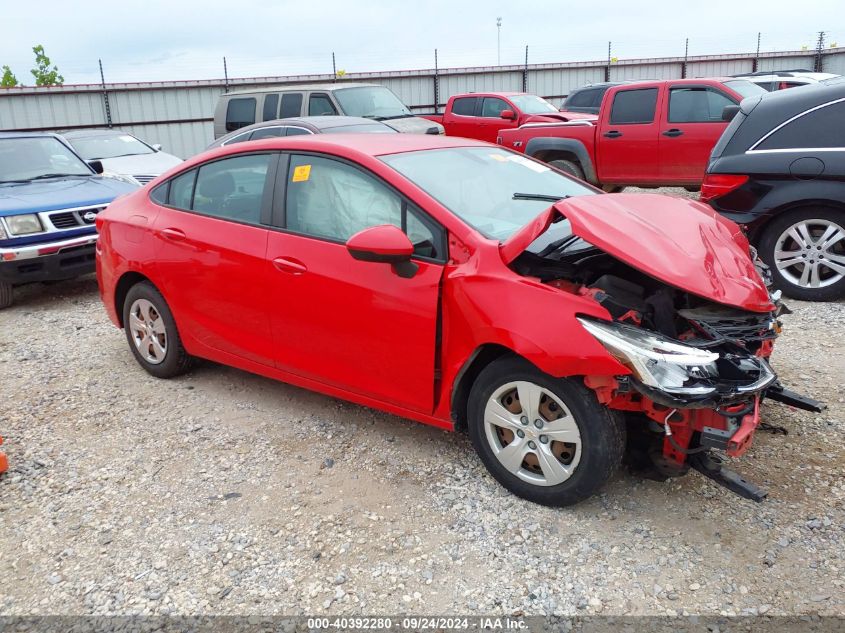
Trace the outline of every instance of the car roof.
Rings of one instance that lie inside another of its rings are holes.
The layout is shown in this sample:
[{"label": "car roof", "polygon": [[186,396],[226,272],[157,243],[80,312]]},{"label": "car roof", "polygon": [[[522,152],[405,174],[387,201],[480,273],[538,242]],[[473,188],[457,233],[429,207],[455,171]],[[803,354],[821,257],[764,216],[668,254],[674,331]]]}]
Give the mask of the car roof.
[{"label": "car roof", "polygon": [[328,83],[318,84],[282,85],[270,87],[235,91],[227,93],[221,96],[226,96],[261,93],[313,91],[313,90],[330,91],[349,88],[372,87],[384,87],[379,84],[355,82],[345,82],[341,83]]}]

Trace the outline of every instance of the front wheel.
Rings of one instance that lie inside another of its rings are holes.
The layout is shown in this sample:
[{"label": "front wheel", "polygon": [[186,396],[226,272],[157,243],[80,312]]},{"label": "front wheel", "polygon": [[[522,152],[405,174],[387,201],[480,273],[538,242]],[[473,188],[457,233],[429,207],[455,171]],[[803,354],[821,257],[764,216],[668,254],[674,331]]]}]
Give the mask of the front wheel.
[{"label": "front wheel", "polygon": [[598,402],[593,392],[574,379],[557,379],[545,374],[523,359],[509,358],[493,362],[482,371],[471,390],[468,411],[469,432],[475,449],[486,467],[496,480],[513,493],[530,501],[549,506],[564,506],[574,504],[591,496],[607,481],[621,461],[625,444],[625,427],[617,416]]},{"label": "front wheel", "polygon": [[774,284],[788,296],[796,299],[814,301],[830,301],[845,297],[845,211],[829,208],[805,208],[786,213],[776,218],[767,226],[759,244],[760,256],[772,271]]},{"label": "front wheel", "polygon": [[12,305],[13,301],[13,288],[12,284],[4,281],[0,281],[0,309],[6,308]]}]

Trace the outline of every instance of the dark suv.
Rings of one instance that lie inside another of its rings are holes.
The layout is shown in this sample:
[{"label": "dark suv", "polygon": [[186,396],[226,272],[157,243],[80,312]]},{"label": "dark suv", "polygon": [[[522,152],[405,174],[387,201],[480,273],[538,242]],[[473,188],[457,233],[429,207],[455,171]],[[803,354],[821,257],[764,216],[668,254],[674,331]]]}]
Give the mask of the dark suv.
[{"label": "dark suv", "polygon": [[605,82],[588,85],[574,90],[568,95],[559,111],[570,112],[576,112],[592,114],[598,114],[603,97],[606,91],[613,86],[619,85],[625,82]]},{"label": "dark suv", "polygon": [[827,301],[845,296],[845,78],[837,78],[795,90],[785,90],[743,100],[737,113],[713,149],[701,191],[701,199],[745,228],[751,242],[771,269],[774,283],[788,296],[799,299]]}]

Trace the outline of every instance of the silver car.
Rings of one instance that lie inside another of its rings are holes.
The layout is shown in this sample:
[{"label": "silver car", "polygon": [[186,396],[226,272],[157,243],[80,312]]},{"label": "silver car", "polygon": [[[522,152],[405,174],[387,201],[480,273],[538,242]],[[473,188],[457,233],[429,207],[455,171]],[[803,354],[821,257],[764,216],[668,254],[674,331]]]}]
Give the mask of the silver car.
[{"label": "silver car", "polygon": [[182,159],[162,151],[160,145],[151,145],[124,131],[113,129],[88,129],[63,132],[62,136],[86,161],[99,160],[103,165],[105,175],[113,175],[125,180],[134,180],[142,186],[172,167],[181,163]]}]

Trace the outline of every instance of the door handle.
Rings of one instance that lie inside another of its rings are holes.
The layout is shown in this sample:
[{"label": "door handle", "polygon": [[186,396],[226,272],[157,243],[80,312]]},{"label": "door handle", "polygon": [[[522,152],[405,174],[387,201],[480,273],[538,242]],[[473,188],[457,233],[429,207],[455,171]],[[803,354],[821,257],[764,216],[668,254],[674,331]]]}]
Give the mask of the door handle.
[{"label": "door handle", "polygon": [[182,241],[186,239],[186,234],[182,231],[178,229],[170,228],[164,228],[161,232],[164,237],[173,241]]},{"label": "door handle", "polygon": [[675,128],[676,129],[672,129],[662,132],[663,135],[669,137],[675,137],[683,135],[683,131]]},{"label": "door handle", "polygon": [[274,266],[280,271],[296,275],[301,275],[307,271],[307,267],[301,262],[293,258],[282,257],[278,257],[272,260]]},{"label": "door handle", "polygon": [[623,134],[620,132],[616,130],[610,130],[602,135],[608,138],[617,138],[622,136]]}]

